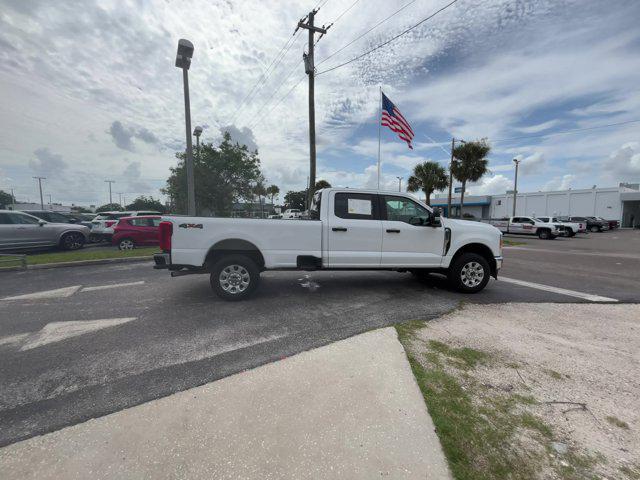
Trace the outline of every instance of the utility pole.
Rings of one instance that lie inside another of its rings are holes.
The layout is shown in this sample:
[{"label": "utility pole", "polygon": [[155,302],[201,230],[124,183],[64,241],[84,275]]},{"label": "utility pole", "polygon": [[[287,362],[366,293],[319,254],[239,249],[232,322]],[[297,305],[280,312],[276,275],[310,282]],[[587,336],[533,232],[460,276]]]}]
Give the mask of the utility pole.
[{"label": "utility pole", "polygon": [[15,204],[16,202],[15,196],[14,194],[14,190],[12,187],[11,189],[12,203]]},{"label": "utility pole", "polygon": [[122,193],[120,192],[115,192],[118,194],[119,198],[119,203],[121,207],[122,205]]},{"label": "utility pole", "polygon": [[451,213],[452,191],[453,176],[452,173],[452,166],[454,159],[455,138],[452,138],[451,147],[451,155],[449,169],[449,181],[448,192],[447,213],[447,217],[451,219]]},{"label": "utility pole", "polygon": [[111,180],[104,180],[106,181],[104,182],[109,184],[109,204],[112,204],[112,183],[116,183],[115,181]]},{"label": "utility pole", "polygon": [[193,54],[194,50],[193,44],[189,41],[185,39],[180,39],[178,43],[178,47],[175,66],[182,69],[183,73],[183,82],[185,113],[186,141],[186,157],[185,161],[187,181],[187,214],[190,216],[196,216],[195,195],[194,170],[193,164],[191,123],[190,104],[188,76],[188,72]]},{"label": "utility pole", "polygon": [[395,177],[397,178],[399,182],[398,191],[401,192],[401,183],[403,178],[404,177],[400,176]]},{"label": "utility pole", "polygon": [[316,150],[315,127],[315,116],[314,83],[315,72],[314,61],[314,53],[315,33],[321,33],[320,39],[327,31],[326,27],[321,28],[314,26],[314,17],[318,10],[314,9],[308,14],[306,23],[304,22],[305,18],[300,20],[294,33],[300,28],[307,29],[309,33],[308,36],[308,53],[303,55],[305,66],[305,72],[308,76],[309,82],[309,129],[310,151],[310,175],[307,205],[311,205],[311,199],[314,192],[316,179]]},{"label": "utility pole", "polygon": [[51,194],[47,194],[47,195],[49,199],[50,210],[53,210],[52,197],[52,195]]},{"label": "utility pole", "polygon": [[515,165],[515,170],[514,191],[513,212],[512,217],[516,217],[516,211],[517,189],[518,167],[521,160],[514,157],[513,161]]},{"label": "utility pole", "polygon": [[41,204],[41,209],[44,210],[44,203],[43,199],[42,186],[41,181],[45,179],[46,179],[46,177],[34,176],[33,178],[38,180],[39,185],[39,189]]}]

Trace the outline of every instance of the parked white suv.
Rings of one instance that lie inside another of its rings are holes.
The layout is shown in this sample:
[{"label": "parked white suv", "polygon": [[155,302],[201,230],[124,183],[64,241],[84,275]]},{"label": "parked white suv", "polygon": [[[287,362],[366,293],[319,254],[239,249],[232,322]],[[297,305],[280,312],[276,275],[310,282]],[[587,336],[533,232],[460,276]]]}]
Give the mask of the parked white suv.
[{"label": "parked white suv", "polygon": [[313,270],[377,269],[413,272],[417,277],[434,272],[445,273],[455,287],[463,292],[474,293],[484,289],[492,275],[496,278],[502,263],[502,236],[499,230],[487,224],[439,217],[427,206],[408,194],[365,190],[328,188],[316,192],[308,218],[297,221],[163,216],[160,226],[160,247],[164,253],[154,255],[155,268],[172,270],[172,277],[201,272],[210,274],[210,284],[217,295],[228,300],[244,299],[257,287],[260,272],[269,269]]},{"label": "parked white suv", "polygon": [[536,219],[544,223],[552,224],[558,226],[559,231],[565,236],[569,237],[573,237],[581,230],[581,226],[579,223],[567,222],[559,221],[557,217],[545,217],[536,217]]}]

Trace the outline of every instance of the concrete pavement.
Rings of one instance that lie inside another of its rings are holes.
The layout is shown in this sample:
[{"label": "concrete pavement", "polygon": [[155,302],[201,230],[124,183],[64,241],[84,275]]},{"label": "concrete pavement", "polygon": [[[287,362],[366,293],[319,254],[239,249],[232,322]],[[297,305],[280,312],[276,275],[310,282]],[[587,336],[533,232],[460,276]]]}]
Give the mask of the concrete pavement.
[{"label": "concrete pavement", "polygon": [[0,449],[0,460],[5,478],[36,479],[121,479],[125,478],[192,479],[271,479],[338,478],[449,479],[450,475],[434,427],[394,329],[386,328],[363,334],[163,398]]}]

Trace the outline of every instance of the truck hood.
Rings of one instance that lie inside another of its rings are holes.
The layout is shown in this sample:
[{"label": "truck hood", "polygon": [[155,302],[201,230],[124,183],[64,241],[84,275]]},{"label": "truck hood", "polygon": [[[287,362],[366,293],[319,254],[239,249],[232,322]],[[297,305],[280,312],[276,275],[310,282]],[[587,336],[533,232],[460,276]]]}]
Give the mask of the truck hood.
[{"label": "truck hood", "polygon": [[449,226],[454,228],[458,227],[466,230],[470,230],[486,232],[494,232],[501,236],[500,230],[492,225],[483,222],[455,219],[444,218],[441,220],[444,226]]}]

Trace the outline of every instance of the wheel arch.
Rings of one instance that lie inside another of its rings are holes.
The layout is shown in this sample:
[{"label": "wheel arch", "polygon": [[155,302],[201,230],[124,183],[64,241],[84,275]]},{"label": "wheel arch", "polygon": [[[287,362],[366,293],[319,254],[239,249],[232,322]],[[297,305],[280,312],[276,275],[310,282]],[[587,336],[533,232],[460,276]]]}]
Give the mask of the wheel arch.
[{"label": "wheel arch", "polygon": [[237,254],[247,256],[253,260],[258,266],[260,270],[264,270],[265,266],[265,261],[261,251],[254,243],[240,238],[231,238],[218,241],[208,251],[204,261],[203,267],[210,270],[217,261],[224,256]]},{"label": "wheel arch", "polygon": [[460,256],[465,253],[475,253],[486,259],[490,267],[492,277],[497,278],[497,264],[493,253],[490,247],[482,243],[475,242],[461,246],[455,253],[450,261],[450,265],[453,265]]}]

